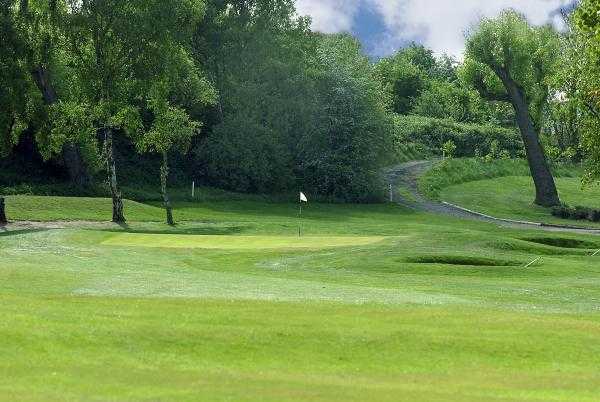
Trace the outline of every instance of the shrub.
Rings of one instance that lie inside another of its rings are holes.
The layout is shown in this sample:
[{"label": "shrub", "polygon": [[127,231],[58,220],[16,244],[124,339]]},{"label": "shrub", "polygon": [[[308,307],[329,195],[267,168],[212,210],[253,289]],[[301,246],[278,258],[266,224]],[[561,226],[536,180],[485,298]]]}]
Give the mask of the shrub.
[{"label": "shrub", "polygon": [[457,150],[455,157],[473,157],[479,155],[488,155],[493,151],[497,157],[503,153],[512,157],[519,156],[523,147],[521,137],[517,131],[492,125],[485,125],[458,123],[451,120],[425,117],[412,115],[408,116],[396,115],[394,119],[394,133],[397,144],[410,143],[420,144],[434,154],[439,154],[444,144],[451,140],[456,146]]},{"label": "shrub", "polygon": [[569,207],[567,204],[555,207],[552,210],[552,215],[559,218],[563,219],[580,220],[587,220],[593,222],[600,222],[600,210],[582,206]]},{"label": "shrub", "polygon": [[453,141],[449,140],[443,144],[442,149],[443,155],[448,158],[453,158],[457,149],[457,147]]}]

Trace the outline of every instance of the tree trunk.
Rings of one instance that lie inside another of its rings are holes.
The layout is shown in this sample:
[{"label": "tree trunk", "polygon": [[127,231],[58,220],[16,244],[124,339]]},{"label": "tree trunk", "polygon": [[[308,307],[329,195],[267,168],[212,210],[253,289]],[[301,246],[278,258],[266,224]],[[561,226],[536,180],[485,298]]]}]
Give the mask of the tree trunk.
[{"label": "tree trunk", "polygon": [[62,155],[71,183],[78,188],[83,188],[91,186],[91,179],[82,155],[80,147],[72,143],[64,143],[62,150]]},{"label": "tree trunk", "polygon": [[122,195],[118,186],[116,170],[116,165],[114,157],[113,142],[113,133],[112,129],[108,128],[105,131],[104,145],[105,149],[105,155],[107,167],[108,181],[112,197],[113,213],[112,221],[116,223],[125,223],[126,221],[123,210],[124,209]]},{"label": "tree trunk", "polygon": [[[90,186],[91,179],[83,158],[79,147],[75,144],[68,142],[63,145],[62,154],[63,161],[67,169],[68,174],[72,184],[80,188]],[[49,71],[41,66],[39,66],[32,71],[34,81],[39,90],[46,105],[51,105],[57,102],[57,95],[51,83]]]},{"label": "tree trunk", "polygon": [[168,161],[168,156],[165,151],[162,155],[163,159],[160,172],[161,188],[161,192],[166,213],[166,219],[168,225],[174,225],[174,221],[172,211],[172,206],[169,197],[167,193],[167,185],[169,172]]},{"label": "tree trunk", "polygon": [[5,199],[2,197],[0,197],[0,225],[4,225],[8,223],[5,210]]},{"label": "tree trunk", "polygon": [[535,128],[530,115],[525,93],[511,77],[509,73],[503,69],[497,69],[496,72],[501,79],[505,87],[510,98],[517,117],[517,122],[521,133],[525,148],[530,170],[536,189],[536,196],[535,203],[540,206],[549,207],[560,205],[560,201],[556,185],[547,161],[545,153],[538,134]]}]

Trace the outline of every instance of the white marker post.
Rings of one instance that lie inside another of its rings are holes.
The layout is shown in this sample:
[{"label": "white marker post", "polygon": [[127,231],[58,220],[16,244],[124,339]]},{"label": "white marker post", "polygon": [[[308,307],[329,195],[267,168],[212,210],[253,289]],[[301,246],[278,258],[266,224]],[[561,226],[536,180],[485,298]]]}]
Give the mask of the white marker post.
[{"label": "white marker post", "polygon": [[528,268],[540,260],[541,260],[542,257],[539,257],[537,258],[526,265],[525,264],[524,268]]},{"label": "white marker post", "polygon": [[192,184],[192,199],[196,198],[195,197],[195,181],[193,181]]},{"label": "white marker post", "polygon": [[299,199],[299,217],[298,236],[301,237],[302,235],[302,203],[304,202],[308,203],[308,199],[307,198],[303,192],[300,192]]}]

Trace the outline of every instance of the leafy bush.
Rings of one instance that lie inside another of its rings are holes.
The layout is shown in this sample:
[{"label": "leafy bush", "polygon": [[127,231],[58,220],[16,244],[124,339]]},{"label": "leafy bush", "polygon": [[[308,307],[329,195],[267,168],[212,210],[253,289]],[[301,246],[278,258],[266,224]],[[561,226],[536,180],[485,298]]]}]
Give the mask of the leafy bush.
[{"label": "leafy bush", "polygon": [[600,210],[582,206],[578,206],[572,207],[565,204],[560,206],[554,207],[552,210],[552,215],[559,218],[563,219],[580,220],[585,220],[593,222],[600,222]]},{"label": "leafy bush", "polygon": [[449,140],[443,144],[442,147],[442,151],[444,156],[448,158],[453,158],[457,149],[457,147],[453,141]]},{"label": "leafy bush", "polygon": [[409,116],[395,115],[394,120],[394,129],[397,143],[412,143],[419,144],[433,154],[439,154],[444,144],[451,140],[456,146],[457,150],[455,157],[473,157],[477,155],[488,155],[492,150],[492,145],[495,144],[495,152],[499,154],[504,151],[513,157],[521,155],[523,147],[521,138],[517,131],[496,126],[458,123],[448,119],[438,119],[413,115]]}]

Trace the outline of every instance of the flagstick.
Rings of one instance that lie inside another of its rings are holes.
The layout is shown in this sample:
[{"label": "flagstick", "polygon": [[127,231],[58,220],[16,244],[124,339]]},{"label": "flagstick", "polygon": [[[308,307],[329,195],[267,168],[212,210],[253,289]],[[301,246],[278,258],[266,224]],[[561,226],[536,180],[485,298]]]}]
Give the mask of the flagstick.
[{"label": "flagstick", "polygon": [[301,228],[302,220],[301,222],[302,216],[302,201],[300,201],[299,206],[299,217],[298,236],[301,237]]}]

